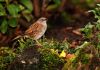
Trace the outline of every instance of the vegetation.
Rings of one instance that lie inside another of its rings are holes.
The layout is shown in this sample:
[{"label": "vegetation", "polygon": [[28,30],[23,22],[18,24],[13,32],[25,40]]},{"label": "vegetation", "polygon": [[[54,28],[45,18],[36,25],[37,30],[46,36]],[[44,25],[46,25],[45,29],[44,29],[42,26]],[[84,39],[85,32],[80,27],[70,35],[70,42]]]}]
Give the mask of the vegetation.
[{"label": "vegetation", "polygon": [[[18,24],[18,18],[19,20],[22,16],[23,17],[28,21],[30,21],[32,19],[31,15],[32,9],[33,11],[32,2],[31,4],[30,0],[26,1],[28,0],[18,0],[20,1],[13,0],[15,1],[11,0],[0,0],[0,24],[1,22],[0,27],[0,31],[4,34],[8,32],[6,31],[10,32],[8,30],[12,27],[13,28],[17,26]],[[28,15],[30,16],[27,16]]]},{"label": "vegetation", "polygon": [[4,70],[8,68],[6,67],[12,62],[13,62],[14,59],[16,55],[16,53],[14,53],[14,52],[11,48],[5,47],[0,47],[0,70]]},{"label": "vegetation", "polygon": [[[98,4],[95,6],[96,2],[95,0],[84,0],[84,1],[76,0],[74,1],[74,0],[67,1],[67,0],[0,0],[0,70],[100,70],[100,4]],[[33,23],[38,18],[40,17],[43,16],[48,18],[48,29],[46,34],[46,37],[44,37],[38,40],[41,45],[37,45],[37,43],[33,40],[31,38],[24,38],[24,37],[16,39],[15,40],[13,39],[17,35],[23,34],[24,30],[30,25],[30,23]],[[81,36],[81,40],[77,38],[77,39],[73,37],[73,36],[78,35],[78,36]],[[62,29],[62,32],[55,30],[57,28],[57,29],[64,28],[64,29]],[[88,15],[86,11],[86,9],[90,9],[90,8],[94,10],[90,10],[88,11]],[[57,35],[53,37],[53,35],[51,35],[53,32],[56,32],[54,34]],[[77,30],[80,25],[80,27],[79,30],[81,31],[74,31],[75,29]],[[7,41],[7,45],[1,45]],[[73,32],[74,35],[71,35],[70,32]],[[65,36],[63,40],[59,40],[62,39],[63,36]],[[60,39],[55,39],[58,36]],[[52,31],[50,32],[50,27]],[[72,36],[69,38],[68,36]],[[93,9],[94,6],[96,7]],[[77,26],[74,28],[75,25]],[[82,15],[79,15],[79,14],[82,14]],[[86,17],[88,16],[88,19]],[[93,15],[95,18],[93,18]],[[78,26],[77,23],[79,23]],[[64,28],[64,27],[67,27],[67,28]],[[64,35],[61,35],[61,33]],[[69,34],[68,36],[66,35]],[[50,35],[52,36],[51,38]],[[48,37],[49,34],[49,37]]]}]

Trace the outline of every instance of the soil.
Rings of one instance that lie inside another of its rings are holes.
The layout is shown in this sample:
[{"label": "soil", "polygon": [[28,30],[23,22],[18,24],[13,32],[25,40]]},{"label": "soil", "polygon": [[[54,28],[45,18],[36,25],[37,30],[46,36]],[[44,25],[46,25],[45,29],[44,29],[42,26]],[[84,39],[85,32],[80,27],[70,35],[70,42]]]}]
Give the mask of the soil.
[{"label": "soil", "polygon": [[68,41],[71,43],[71,47],[74,47],[80,44],[80,43],[83,39],[83,35],[80,31],[80,29],[84,27],[88,22],[93,21],[95,21],[92,19],[94,19],[92,14],[88,14],[90,13],[86,14],[82,13],[81,15],[79,12],[78,16],[79,15],[76,19],[75,17],[75,21],[71,23],[66,23],[66,26],[65,24],[63,25],[64,24],[61,25],[57,24],[57,25],[50,29],[48,29],[48,31],[46,33],[46,37],[50,39],[51,38],[53,38],[59,41],[67,40]]}]

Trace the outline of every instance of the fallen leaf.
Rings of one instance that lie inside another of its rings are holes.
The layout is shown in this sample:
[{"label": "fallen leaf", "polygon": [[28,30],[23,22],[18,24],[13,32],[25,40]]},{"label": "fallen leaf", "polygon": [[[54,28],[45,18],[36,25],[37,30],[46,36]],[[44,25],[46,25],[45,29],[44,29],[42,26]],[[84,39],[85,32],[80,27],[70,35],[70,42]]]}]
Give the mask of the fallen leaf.
[{"label": "fallen leaf", "polygon": [[66,52],[64,50],[60,53],[59,57],[66,57]]}]

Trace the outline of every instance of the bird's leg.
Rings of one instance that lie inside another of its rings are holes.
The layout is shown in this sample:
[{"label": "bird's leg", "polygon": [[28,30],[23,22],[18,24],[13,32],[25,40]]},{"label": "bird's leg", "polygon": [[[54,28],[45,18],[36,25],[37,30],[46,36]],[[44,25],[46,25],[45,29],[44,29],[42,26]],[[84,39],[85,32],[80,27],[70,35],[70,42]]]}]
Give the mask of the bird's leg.
[{"label": "bird's leg", "polygon": [[40,41],[36,40],[35,40],[37,45],[42,46],[42,44],[38,42]]},{"label": "bird's leg", "polygon": [[43,42],[45,39],[45,35],[43,35]]}]

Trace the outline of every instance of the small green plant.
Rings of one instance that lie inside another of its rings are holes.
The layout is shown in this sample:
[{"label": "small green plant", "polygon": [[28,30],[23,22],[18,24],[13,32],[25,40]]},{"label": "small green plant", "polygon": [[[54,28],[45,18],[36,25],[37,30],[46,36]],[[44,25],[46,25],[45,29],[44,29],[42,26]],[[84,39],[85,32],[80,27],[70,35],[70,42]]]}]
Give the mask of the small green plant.
[{"label": "small green plant", "polygon": [[45,49],[41,49],[39,50],[41,54],[41,55],[40,59],[41,58],[40,62],[41,60],[40,65],[40,69],[43,70],[58,70],[63,67],[65,60],[61,58],[57,55],[60,55],[58,53],[53,51],[49,49],[43,48]]},{"label": "small green plant", "polygon": [[[69,54],[73,56],[67,57],[66,61],[67,61],[64,66],[62,70],[77,70],[79,66],[79,63],[82,67],[84,64],[88,64],[90,59],[92,58],[92,54],[90,53],[86,53],[85,50],[87,48],[91,45],[90,42],[85,42],[81,45],[76,47],[78,48],[75,48],[75,52],[73,54]],[[84,68],[85,68],[85,67],[84,66]]]},{"label": "small green plant", "polygon": [[30,38],[25,38],[25,40],[22,36],[21,38],[16,39],[13,44],[12,46],[13,50],[16,46],[17,47],[16,50],[16,52],[20,53],[24,51],[22,50],[26,50],[25,49],[30,47],[34,47],[34,45],[36,45],[34,40],[33,40]]},{"label": "small green plant", "polygon": [[66,40],[62,42],[59,42],[53,39],[49,40],[45,38],[46,39],[42,39],[38,41],[42,44],[44,48],[54,49],[55,50],[59,50],[61,52],[63,50],[68,51],[69,47],[69,44]]},{"label": "small green plant", "polygon": [[8,29],[9,31],[9,28],[13,28],[17,26],[19,24],[17,24],[19,19],[21,18],[19,17],[23,17],[28,21],[30,21],[32,19],[30,15],[33,9],[32,4],[30,0],[17,0],[19,1],[13,0],[0,0],[0,30],[3,34],[7,33],[7,30],[9,33]]},{"label": "small green plant", "polygon": [[97,7],[92,10],[87,11],[90,12],[92,12],[94,14],[95,18],[99,20],[100,18],[100,4],[97,4]]},{"label": "small green plant", "polygon": [[99,30],[100,30],[100,18],[96,23],[96,29]]},{"label": "small green plant", "polygon": [[11,48],[5,47],[0,47],[0,70],[6,70],[8,65],[12,62],[13,62],[14,59],[16,55]]},{"label": "small green plant", "polygon": [[95,25],[93,25],[90,23],[88,23],[85,27],[80,30],[85,34],[83,35],[87,38],[91,38],[93,35],[93,31],[92,30],[94,26]]}]

